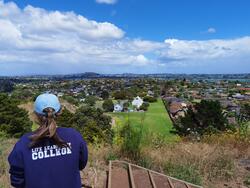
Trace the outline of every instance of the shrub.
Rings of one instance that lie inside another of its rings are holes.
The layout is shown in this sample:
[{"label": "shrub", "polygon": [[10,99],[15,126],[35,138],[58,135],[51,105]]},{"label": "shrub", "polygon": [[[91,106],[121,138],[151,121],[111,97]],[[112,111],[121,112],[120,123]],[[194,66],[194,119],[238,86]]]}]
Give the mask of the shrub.
[{"label": "shrub", "polygon": [[140,159],[141,153],[142,135],[142,128],[136,129],[130,126],[129,123],[128,124],[124,126],[120,133],[122,138],[123,138],[123,142],[121,147],[121,151],[122,155],[129,158],[134,161],[138,161],[136,160]]},{"label": "shrub", "polygon": [[73,122],[72,118],[73,119],[74,114],[70,112],[67,108],[64,108],[62,112],[56,119],[57,124],[62,127],[72,127]]},{"label": "shrub", "polygon": [[108,112],[112,112],[114,109],[114,104],[112,100],[110,99],[108,99],[104,101],[102,106],[105,111]]},{"label": "shrub", "polygon": [[94,106],[96,102],[96,100],[97,100],[95,96],[88,96],[87,98],[86,96],[84,103],[88,104],[90,106]]},{"label": "shrub", "polygon": [[119,100],[123,100],[127,99],[127,92],[124,90],[120,91],[118,91],[114,92],[113,96],[116,100],[121,99]]},{"label": "shrub", "polygon": [[62,98],[68,102],[72,104],[77,106],[79,103],[77,99],[71,96],[64,95]]},{"label": "shrub", "polygon": [[101,93],[101,96],[104,101],[105,100],[109,98],[109,92],[105,90]]},{"label": "shrub", "polygon": [[143,102],[144,103],[140,106],[140,110],[147,111],[149,106],[149,103]]},{"label": "shrub", "polygon": [[27,111],[18,107],[16,102],[6,95],[4,94],[0,94],[0,132],[8,137],[19,137],[26,133],[31,131],[32,122],[29,120],[28,113]]},{"label": "shrub", "polygon": [[247,176],[244,181],[244,184],[248,187],[250,187],[250,176]]},{"label": "shrub", "polygon": [[97,109],[93,107],[85,106],[83,106],[79,108],[73,116],[72,121],[72,126],[81,132],[86,141],[93,143],[98,142],[102,142],[102,141],[110,143],[112,142],[113,135],[113,131],[111,129],[111,117],[104,114],[102,110],[101,109]]},{"label": "shrub", "polygon": [[110,152],[106,155],[105,156],[106,163],[107,162],[111,160],[115,160],[119,159],[118,155],[117,154],[113,152]]},{"label": "shrub", "polygon": [[149,96],[145,96],[143,99],[144,101],[152,103],[152,102],[156,102],[157,100],[157,98],[155,97]]},{"label": "shrub", "polygon": [[138,165],[143,167],[146,168],[151,169],[153,166],[153,159],[150,157],[146,155],[140,155],[142,156],[138,159],[137,163]]}]

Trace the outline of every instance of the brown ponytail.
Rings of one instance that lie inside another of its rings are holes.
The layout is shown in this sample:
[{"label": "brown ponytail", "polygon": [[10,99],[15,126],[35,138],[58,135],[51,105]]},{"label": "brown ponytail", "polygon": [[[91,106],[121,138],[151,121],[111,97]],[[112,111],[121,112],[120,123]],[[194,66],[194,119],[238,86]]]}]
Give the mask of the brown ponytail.
[{"label": "brown ponytail", "polygon": [[46,138],[49,138],[53,140],[55,144],[59,146],[60,147],[68,147],[68,144],[59,137],[56,131],[57,127],[56,120],[55,122],[55,117],[58,116],[54,113],[54,109],[50,108],[46,108],[44,111],[45,115],[46,116],[37,114],[38,120],[39,118],[40,127],[36,130],[33,133],[29,138],[31,139],[30,148],[34,147],[35,146],[41,141]]}]

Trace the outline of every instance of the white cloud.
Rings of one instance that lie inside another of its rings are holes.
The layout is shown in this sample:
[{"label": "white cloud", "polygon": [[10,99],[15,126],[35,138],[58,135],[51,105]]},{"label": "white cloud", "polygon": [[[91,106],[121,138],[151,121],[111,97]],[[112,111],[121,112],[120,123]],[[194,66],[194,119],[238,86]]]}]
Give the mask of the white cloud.
[{"label": "white cloud", "polygon": [[161,62],[169,65],[185,72],[211,72],[218,73],[222,72],[226,73],[239,72],[249,72],[250,66],[248,59],[250,58],[250,37],[244,37],[235,39],[227,40],[206,40],[202,41],[194,40],[190,40],[166,39],[164,43],[168,45],[168,49],[162,52],[160,58]]},{"label": "white cloud", "polygon": [[216,29],[211,27],[209,29],[208,27],[207,33],[216,33]]},{"label": "white cloud", "polygon": [[130,62],[137,66],[145,66],[149,64],[150,62],[150,60],[143,55],[142,54],[135,56],[131,56],[129,59]]},{"label": "white cloud", "polygon": [[107,4],[114,4],[118,1],[116,0],[96,0],[97,3],[101,3],[102,5],[102,3]]},{"label": "white cloud", "polygon": [[231,40],[203,40],[205,41],[192,40],[188,41],[188,40],[166,39],[165,42],[168,46],[168,50],[161,55],[174,59],[211,59],[220,58],[231,57],[233,56],[246,54],[250,53],[250,37],[242,37],[244,38],[240,38]]},{"label": "white cloud", "polygon": [[3,3],[3,1],[0,1],[0,20],[6,21],[15,26],[17,30],[24,34],[24,37],[39,36],[39,35],[46,36],[50,37],[54,35],[72,35],[76,34],[83,39],[88,40],[95,39],[118,39],[124,37],[124,32],[116,26],[112,24],[107,22],[103,22],[103,23],[90,20],[80,15],[76,15],[75,13],[71,12],[47,11],[43,9],[37,8],[30,6],[25,7],[23,10],[19,9],[14,3]]}]

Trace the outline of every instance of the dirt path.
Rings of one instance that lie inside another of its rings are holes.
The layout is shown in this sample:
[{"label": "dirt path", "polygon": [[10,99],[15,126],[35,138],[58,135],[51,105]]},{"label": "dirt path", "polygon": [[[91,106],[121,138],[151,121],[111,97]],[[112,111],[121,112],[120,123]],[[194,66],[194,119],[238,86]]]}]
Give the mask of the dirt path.
[{"label": "dirt path", "polygon": [[60,102],[62,106],[63,106],[72,113],[75,113],[77,108],[75,105],[71,104],[65,100],[61,99],[60,98]]}]

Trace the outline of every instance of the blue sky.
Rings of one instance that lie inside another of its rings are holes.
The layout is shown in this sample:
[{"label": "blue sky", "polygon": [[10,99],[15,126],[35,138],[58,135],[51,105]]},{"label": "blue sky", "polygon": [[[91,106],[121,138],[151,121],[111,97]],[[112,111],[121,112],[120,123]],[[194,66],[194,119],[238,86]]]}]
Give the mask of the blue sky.
[{"label": "blue sky", "polygon": [[250,72],[250,1],[246,0],[76,0],[72,1],[64,0],[24,0],[4,1],[0,0],[0,47],[0,75],[39,74],[59,74],[92,71],[102,73],[120,73],[124,72],[143,73],[155,73],[159,72],[174,73],[241,73]]},{"label": "blue sky", "polygon": [[[95,0],[76,0],[72,1],[66,0],[14,0],[18,5],[23,8],[28,5],[32,5],[36,7],[40,7],[49,10],[73,11],[86,17],[91,20],[95,20],[99,22],[103,22],[107,21],[116,25],[126,31],[126,36],[134,38],[140,38],[150,40],[162,41],[167,38],[190,39],[201,39],[201,40],[217,38],[234,38],[249,35],[250,31],[250,13],[249,9],[250,5],[250,1],[246,0],[118,0],[114,5],[96,3]],[[215,28],[217,32],[212,35],[205,32],[210,27]]]}]

